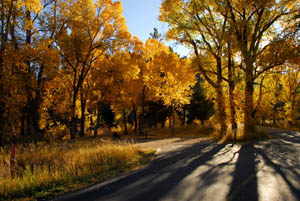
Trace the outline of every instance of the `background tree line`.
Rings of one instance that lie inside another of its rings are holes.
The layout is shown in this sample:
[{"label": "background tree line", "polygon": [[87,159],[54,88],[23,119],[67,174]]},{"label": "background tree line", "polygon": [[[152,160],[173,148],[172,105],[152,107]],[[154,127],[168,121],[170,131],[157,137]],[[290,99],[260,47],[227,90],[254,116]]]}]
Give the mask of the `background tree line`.
[{"label": "background tree line", "polygon": [[290,125],[298,118],[299,98],[299,3],[295,0],[276,1],[272,0],[257,1],[213,0],[163,0],[160,9],[160,20],[169,24],[170,28],[167,34],[167,38],[184,44],[194,51],[189,58],[182,58],[162,43],[161,35],[155,30],[145,44],[129,32],[122,14],[123,9],[120,1],[54,0],[1,0],[0,33],[1,40],[0,51],[0,145],[12,139],[31,137],[38,138],[47,135],[65,135],[69,132],[72,139],[78,134],[84,136],[87,130],[97,136],[98,129],[104,125],[111,127],[121,124],[127,134],[127,123],[131,122],[135,131],[145,135],[144,128],[164,123],[168,117],[174,134],[175,115],[184,123],[197,119],[204,121],[208,119],[216,112],[212,119],[218,121],[221,136],[225,134],[230,123],[232,127],[239,122],[244,122],[246,135],[251,135],[257,123],[272,119],[275,124],[278,119],[285,117]]},{"label": "background tree line", "polygon": [[27,138],[41,138],[46,135],[65,135],[69,132],[72,139],[78,134],[84,136],[88,129],[96,135],[99,128],[104,125],[109,127],[116,126],[115,116],[121,116],[126,134],[127,132],[127,122],[132,121],[136,132],[139,127],[139,132],[143,135],[143,129],[149,122],[150,109],[158,108],[154,123],[166,121],[165,115],[172,116],[182,106],[189,103],[193,87],[196,81],[196,72],[191,66],[190,60],[186,58],[181,58],[162,43],[156,30],[144,45],[138,38],[131,35],[122,14],[123,9],[121,3],[117,1],[57,0],[37,0],[33,1],[11,0],[6,1],[2,0],[0,21],[1,29],[0,71],[0,89],[1,93],[0,102],[0,118],[1,124],[0,145],[12,139]]}]

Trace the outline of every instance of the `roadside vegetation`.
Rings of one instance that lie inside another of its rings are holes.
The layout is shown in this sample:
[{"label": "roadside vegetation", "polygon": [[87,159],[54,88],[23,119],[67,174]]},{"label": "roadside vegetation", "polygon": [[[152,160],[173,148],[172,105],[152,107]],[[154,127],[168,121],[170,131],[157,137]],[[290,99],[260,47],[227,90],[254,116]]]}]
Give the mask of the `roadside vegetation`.
[{"label": "roadside vegetation", "polygon": [[14,200],[19,199],[28,200],[47,197],[60,193],[69,191],[111,178],[121,173],[124,173],[144,165],[151,161],[155,152],[142,150],[127,143],[114,143],[108,140],[99,139],[90,140],[81,140],[70,142],[50,144],[43,143],[20,145],[16,146],[16,158],[15,165],[12,171],[10,167],[10,146],[0,148],[0,200]]}]

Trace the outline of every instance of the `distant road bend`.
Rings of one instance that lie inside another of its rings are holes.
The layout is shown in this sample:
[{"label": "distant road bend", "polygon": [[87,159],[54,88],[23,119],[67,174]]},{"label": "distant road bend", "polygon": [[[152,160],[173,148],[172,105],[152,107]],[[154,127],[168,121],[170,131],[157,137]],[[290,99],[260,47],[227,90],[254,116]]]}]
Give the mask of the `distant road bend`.
[{"label": "distant road bend", "polygon": [[185,140],[169,143],[169,146],[161,146],[161,150],[158,154],[157,158],[149,165],[139,170],[103,183],[98,184],[78,191],[61,195],[50,200],[59,201],[71,200],[74,201],[78,200],[95,201],[204,201],[241,201],[245,200],[254,201],[293,201],[300,200],[300,133],[294,131],[290,131],[277,129],[266,129],[277,137],[275,139],[251,144],[239,145],[219,144],[206,141],[189,143],[185,143]]}]

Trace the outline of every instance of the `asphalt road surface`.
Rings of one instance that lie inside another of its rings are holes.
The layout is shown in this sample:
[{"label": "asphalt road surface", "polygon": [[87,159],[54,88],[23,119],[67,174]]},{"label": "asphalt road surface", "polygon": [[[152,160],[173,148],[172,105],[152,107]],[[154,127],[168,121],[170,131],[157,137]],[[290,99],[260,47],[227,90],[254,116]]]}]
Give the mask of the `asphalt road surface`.
[{"label": "asphalt road surface", "polygon": [[203,201],[241,201],[245,200],[254,201],[293,201],[300,200],[300,133],[290,131],[275,129],[267,129],[277,137],[274,139],[257,143],[240,145],[222,144],[213,143],[209,141],[179,144],[172,149],[168,149],[168,146],[162,146],[157,158],[149,165],[137,171],[97,185],[71,193],[64,194],[50,200],[61,201],[65,200],[110,201]]}]

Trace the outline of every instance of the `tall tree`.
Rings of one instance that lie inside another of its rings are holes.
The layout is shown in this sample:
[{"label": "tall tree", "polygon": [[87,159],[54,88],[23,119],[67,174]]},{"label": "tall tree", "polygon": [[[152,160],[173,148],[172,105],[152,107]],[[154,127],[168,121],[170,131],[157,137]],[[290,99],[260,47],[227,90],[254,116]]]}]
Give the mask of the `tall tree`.
[{"label": "tall tree", "polygon": [[191,86],[193,86],[195,82],[195,74],[194,70],[190,66],[190,62],[186,59],[180,59],[180,57],[165,46],[160,42],[155,39],[148,39],[146,42],[145,55],[151,58],[147,65],[148,72],[147,76],[145,80],[146,86],[153,91],[154,95],[158,100],[162,100],[167,107],[168,105],[171,109],[172,123],[172,127],[171,132],[174,136],[175,114],[175,109],[179,107],[189,103],[190,99],[190,94],[192,93]]},{"label": "tall tree", "polygon": [[66,73],[70,73],[72,76],[72,102],[70,110],[71,112],[71,137],[74,138],[76,130],[76,102],[79,91],[86,78],[94,64],[94,63],[101,55],[110,53],[114,48],[118,47],[125,40],[129,39],[130,35],[127,29],[124,17],[122,17],[122,6],[120,2],[106,1],[100,1],[95,3],[90,1],[83,0],[75,2],[71,1],[66,1],[66,11],[62,13],[68,20],[67,21],[68,30],[61,34],[58,40],[58,44],[60,48],[60,54],[64,62],[64,66],[66,69]]},{"label": "tall tree", "polygon": [[220,130],[221,135],[225,134],[227,129],[226,120],[227,116],[225,107],[223,87],[224,74],[223,71],[224,66],[222,58],[225,53],[224,50],[226,45],[227,37],[228,17],[220,15],[215,8],[219,6],[220,2],[216,1],[200,0],[191,0],[187,1],[181,0],[174,1],[168,0],[163,0],[161,7],[161,11],[160,20],[169,23],[170,28],[167,34],[168,38],[177,40],[193,48],[195,55],[195,64],[202,76],[215,90],[217,98],[216,97],[217,107],[217,113],[221,129]]},{"label": "tall tree", "polygon": [[[245,134],[250,135],[253,133],[255,124],[254,117],[255,116],[253,102],[254,81],[264,72],[270,70],[270,69],[283,63],[284,59],[277,54],[275,56],[275,60],[266,66],[262,66],[256,65],[257,58],[261,55],[272,45],[278,42],[277,38],[277,34],[272,31],[275,26],[280,27],[279,22],[292,16],[299,8],[299,2],[295,0],[291,0],[287,1],[283,0],[274,0],[252,1],[250,2],[246,0],[241,1],[227,0],[223,3],[224,9],[219,8],[220,12],[229,19],[232,28],[232,32],[236,37],[239,50],[243,59],[244,65],[242,68],[244,72],[245,86],[244,124],[245,128]],[[280,52],[274,51],[275,54]],[[281,26],[285,24],[282,22]]]}]

